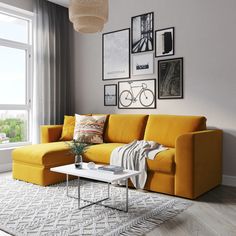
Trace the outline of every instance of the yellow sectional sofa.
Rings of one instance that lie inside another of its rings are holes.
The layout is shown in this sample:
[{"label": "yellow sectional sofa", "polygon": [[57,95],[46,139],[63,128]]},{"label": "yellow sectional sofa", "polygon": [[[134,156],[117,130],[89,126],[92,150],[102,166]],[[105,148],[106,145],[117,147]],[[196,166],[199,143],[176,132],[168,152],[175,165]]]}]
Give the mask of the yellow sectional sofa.
[{"label": "yellow sectional sofa", "polygon": [[[84,162],[92,161],[101,164],[109,164],[110,159],[110,155],[113,149],[135,140],[153,140],[168,147],[169,149],[158,154],[154,160],[147,160],[147,166],[148,176],[145,189],[157,192],[193,199],[208,191],[221,183],[222,130],[206,130],[206,118],[201,116],[150,115],[132,115],[112,114],[108,116],[104,132],[104,143],[91,146],[84,155]],[[63,125],[41,126],[41,144],[33,145],[13,150],[13,178],[45,186],[65,180],[65,175],[49,171],[53,167],[73,163],[74,159],[72,155],[68,153],[68,146],[63,142],[59,141]]]}]

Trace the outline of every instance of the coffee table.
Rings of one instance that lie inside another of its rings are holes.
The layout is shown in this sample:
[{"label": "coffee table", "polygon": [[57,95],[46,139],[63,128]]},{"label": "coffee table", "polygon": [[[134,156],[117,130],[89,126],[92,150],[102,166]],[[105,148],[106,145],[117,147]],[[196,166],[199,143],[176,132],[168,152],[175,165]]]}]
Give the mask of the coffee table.
[{"label": "coffee table", "polygon": [[[103,205],[102,206],[123,211],[128,212],[128,179],[131,177],[137,176],[137,175],[141,174],[141,171],[128,170],[124,170],[123,173],[119,174],[114,174],[107,171],[98,170],[97,168],[102,165],[95,165],[95,169],[89,169],[87,165],[87,163],[83,163],[82,169],[77,169],[74,164],[67,165],[55,167],[50,169],[50,170],[54,172],[66,174],[66,183],[67,189],[66,187],[67,196],[71,198],[75,198],[78,199],[78,208],[81,209],[90,206],[94,204],[98,204],[110,198],[110,184],[114,182],[123,180],[125,181],[126,191],[126,202],[125,209],[119,209],[111,206]],[[108,192],[107,197],[97,201],[93,202],[88,200],[82,199],[81,199],[80,192],[80,180],[81,176],[83,178],[104,182],[108,183],[107,194]],[[78,197],[70,196],[68,190],[68,185],[69,175],[77,176],[78,178]],[[81,200],[87,202],[89,202],[90,203],[84,206],[80,206],[80,202]]]}]

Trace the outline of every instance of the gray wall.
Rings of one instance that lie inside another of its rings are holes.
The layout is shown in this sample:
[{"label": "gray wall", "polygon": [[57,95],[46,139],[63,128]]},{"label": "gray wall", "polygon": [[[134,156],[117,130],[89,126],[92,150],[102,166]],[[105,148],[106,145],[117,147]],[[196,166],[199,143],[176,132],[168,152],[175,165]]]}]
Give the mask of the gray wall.
[{"label": "gray wall", "polygon": [[33,0],[0,0],[0,3],[2,3],[10,5],[15,7],[20,8],[24,10],[31,11],[32,13],[33,9]]},{"label": "gray wall", "polygon": [[[103,32],[107,32],[122,29],[130,26],[131,17],[137,15],[151,11],[154,11],[155,29],[175,26],[175,57],[184,57],[184,99],[176,100],[157,100],[157,109],[151,110],[120,110],[115,107],[104,107],[103,102],[103,84],[114,83],[118,81],[103,82],[101,74],[102,63],[101,59],[102,47],[101,49],[102,38],[102,34],[97,34],[85,35],[78,33],[74,33],[74,67],[73,71],[75,79],[76,109],[76,113],[160,113],[194,115],[203,115],[207,117],[207,126],[219,128],[224,130],[224,142],[223,171],[224,175],[236,176],[236,102],[235,95],[236,91],[235,62],[236,49],[235,45],[236,39],[236,33],[235,29],[236,19],[235,8],[236,10],[236,0],[177,0],[110,0],[110,4],[109,21],[106,25]],[[157,77],[157,59],[155,59],[155,74],[150,76],[132,76],[133,79],[152,78]]]}]

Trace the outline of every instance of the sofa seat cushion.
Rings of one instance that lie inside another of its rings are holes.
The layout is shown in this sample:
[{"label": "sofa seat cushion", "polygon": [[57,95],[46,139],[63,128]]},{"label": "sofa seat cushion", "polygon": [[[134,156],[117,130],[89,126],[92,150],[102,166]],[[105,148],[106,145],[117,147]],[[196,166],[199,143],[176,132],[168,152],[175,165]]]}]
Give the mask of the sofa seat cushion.
[{"label": "sofa seat cushion", "polygon": [[[90,146],[89,148],[83,156],[83,161],[88,162],[93,162],[101,164],[109,164],[110,162],[110,156],[112,151],[117,147],[123,146],[125,144],[119,143],[105,143],[103,144],[99,144]],[[175,149],[171,148],[170,149],[163,151],[156,155],[155,159],[151,160],[147,159],[147,169],[150,171],[156,171],[170,174],[174,174],[175,168],[174,160],[175,158]]]},{"label": "sofa seat cushion", "polygon": [[117,147],[124,145],[123,143],[104,143],[102,144],[98,144],[90,146],[83,155],[83,161],[88,162],[93,162],[101,164],[109,164],[110,162],[110,156],[112,151]]},{"label": "sofa seat cushion", "polygon": [[69,153],[69,147],[63,142],[55,142],[51,143],[38,144],[17,148],[13,151],[12,156],[14,161],[44,166],[45,167],[49,167],[62,165],[72,163],[74,162],[74,157],[73,155]]},{"label": "sofa seat cushion", "polygon": [[143,139],[144,132],[148,116],[149,115],[134,114],[136,115],[126,114],[113,114],[111,115],[110,115],[108,120],[105,132],[104,141],[107,143],[129,143],[133,141],[134,140],[139,140]]},{"label": "sofa seat cushion", "polygon": [[147,167],[148,171],[160,172],[164,173],[173,174],[175,173],[175,150],[174,148],[170,148],[166,150],[161,152],[156,155],[154,160],[147,159]]}]

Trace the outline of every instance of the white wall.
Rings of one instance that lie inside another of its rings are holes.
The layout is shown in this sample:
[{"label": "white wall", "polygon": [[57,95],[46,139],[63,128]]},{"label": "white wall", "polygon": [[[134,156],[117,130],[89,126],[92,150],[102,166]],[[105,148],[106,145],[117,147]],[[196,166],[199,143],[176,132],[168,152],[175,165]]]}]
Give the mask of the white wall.
[{"label": "white wall", "polygon": [[[76,113],[161,113],[194,115],[203,115],[207,117],[207,126],[219,128],[224,130],[223,173],[230,176],[236,176],[236,100],[235,95],[236,87],[235,62],[236,48],[236,33],[235,29],[236,21],[236,13],[235,15],[236,4],[236,0],[177,0],[110,0],[110,4],[109,21],[106,25],[103,32],[107,32],[124,28],[131,27],[131,17],[140,14],[154,11],[154,29],[158,29],[175,26],[175,57],[184,57],[184,99],[176,100],[157,100],[157,108],[153,110],[120,110],[116,107],[104,107],[103,102],[103,88],[104,84],[113,83],[117,83],[117,80],[106,82],[102,81],[102,53],[102,34],[87,34],[74,33],[74,59],[75,63],[73,72],[75,77]],[[131,76],[133,79],[152,78],[157,78],[157,59],[155,59],[155,75],[138,77]]]},{"label": "white wall", "polygon": [[[11,165],[12,161],[11,157],[11,153],[13,149],[14,148],[10,148],[6,149],[0,149],[0,172],[11,170]],[[1,7],[1,3],[10,5],[11,6],[20,8],[24,10],[26,10],[32,12],[33,10],[33,0],[0,0],[0,5]]]}]

